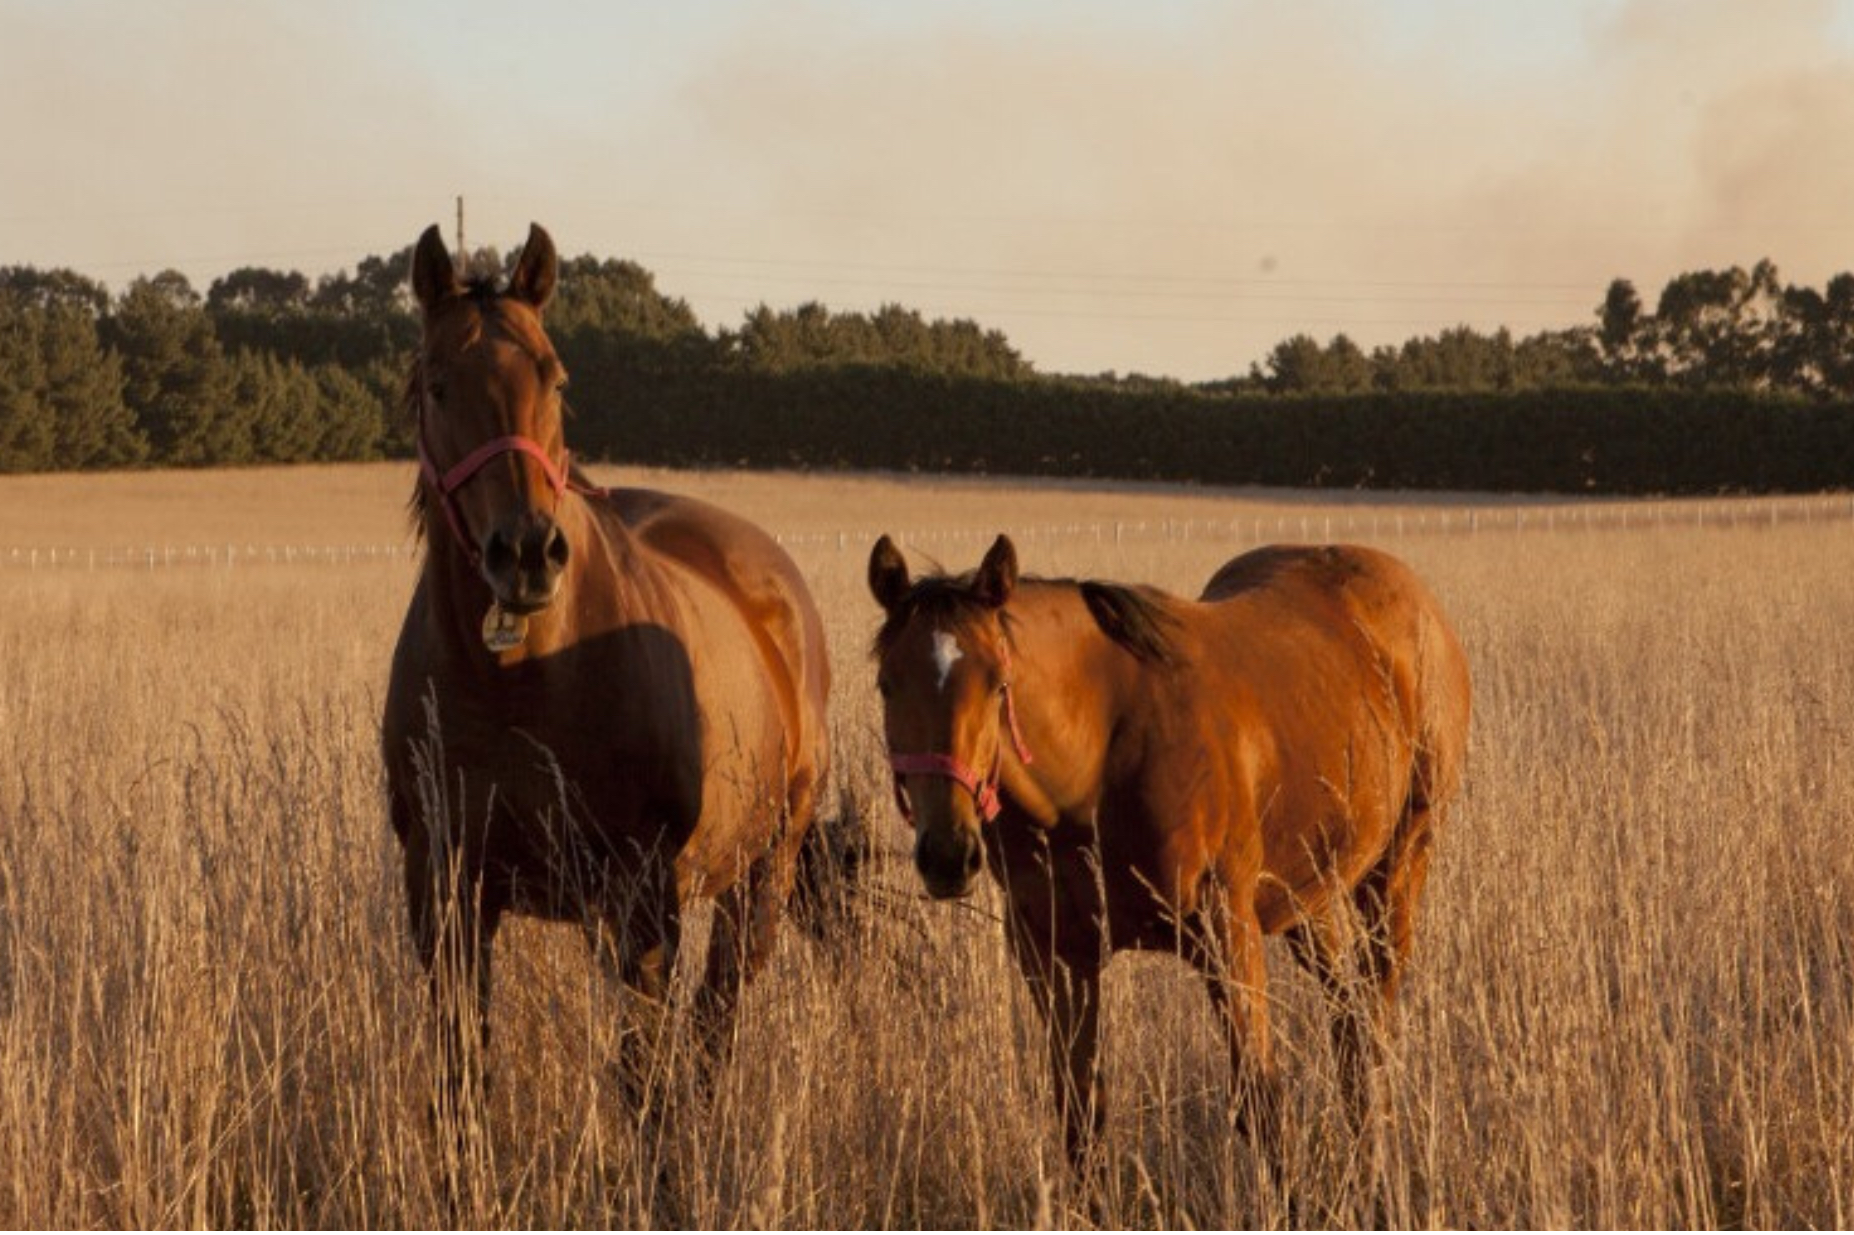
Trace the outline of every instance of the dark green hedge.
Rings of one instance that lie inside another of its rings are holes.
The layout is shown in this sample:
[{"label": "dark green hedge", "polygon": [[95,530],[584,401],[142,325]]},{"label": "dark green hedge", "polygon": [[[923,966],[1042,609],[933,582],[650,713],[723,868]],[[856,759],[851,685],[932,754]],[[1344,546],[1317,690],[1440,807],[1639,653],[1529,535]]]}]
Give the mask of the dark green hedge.
[{"label": "dark green hedge", "polygon": [[1623,494],[1819,491],[1854,487],[1854,404],[1742,393],[1615,388],[1485,394],[1378,394],[1336,397],[1230,396],[1177,387],[1126,388],[1058,379],[1003,382],[948,378],[896,370],[838,368],[779,375],[712,371],[629,378],[595,408],[581,408],[569,433],[583,453],[617,460],[676,466],[777,467],[1077,476],[1306,487],[1354,487]]}]

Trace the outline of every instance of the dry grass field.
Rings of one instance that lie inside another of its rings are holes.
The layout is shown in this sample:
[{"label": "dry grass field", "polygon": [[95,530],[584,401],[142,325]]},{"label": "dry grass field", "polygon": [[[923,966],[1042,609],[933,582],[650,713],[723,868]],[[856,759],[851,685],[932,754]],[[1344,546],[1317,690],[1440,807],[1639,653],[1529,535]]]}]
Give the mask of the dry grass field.
[{"label": "dry grass field", "polygon": [[[869,478],[669,474],[643,478],[729,504],[787,536],[827,615],[835,666],[836,800],[882,851],[830,953],[792,935],[747,997],[738,1049],[705,1108],[644,1139],[613,1078],[618,1001],[572,930],[516,922],[498,952],[488,1159],[467,1212],[447,1215],[430,1124],[432,1022],[409,942],[376,745],[388,659],[415,568],[412,555],[271,561],[266,546],[408,545],[403,510],[409,467],[0,480],[0,1226],[618,1226],[900,1227],[1069,1225],[1828,1226],[1854,1222],[1854,523],[1840,518],[1727,520],[1721,506],[1591,528],[1573,507],[1150,489]],[[880,529],[953,568],[972,566],[995,530],[1012,531],[1029,571],[1139,579],[1187,592],[1255,538],[1347,535],[1398,552],[1427,577],[1458,623],[1477,678],[1471,772],[1430,879],[1400,1038],[1390,1050],[1378,1183],[1344,1128],[1317,989],[1282,950],[1270,952],[1279,1047],[1292,1095],[1289,1175],[1277,1193],[1226,1119],[1227,1066],[1202,988],[1169,957],[1122,958],[1108,970],[1104,1060],[1113,1101],[1106,1193],[1091,1211],[1066,1184],[1032,1011],[1006,958],[992,895],[961,908],[920,900],[886,784],[867,646],[876,615],[861,583],[870,536]],[[92,549],[243,545],[238,558],[112,567]],[[662,1158],[673,1162],[674,1206],[657,1194]]]}]

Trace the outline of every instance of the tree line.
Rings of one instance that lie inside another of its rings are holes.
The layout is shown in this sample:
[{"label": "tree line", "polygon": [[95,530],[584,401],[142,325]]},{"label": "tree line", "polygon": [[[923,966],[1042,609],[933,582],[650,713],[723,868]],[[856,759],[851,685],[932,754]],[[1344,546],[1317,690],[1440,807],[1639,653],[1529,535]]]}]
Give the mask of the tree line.
[{"label": "tree line", "polygon": [[[1611,282],[1588,325],[1518,337],[1464,326],[1366,351],[1342,333],[1322,342],[1302,333],[1281,341],[1243,375],[1196,385],[1139,375],[1040,375],[999,332],[966,320],[931,319],[895,303],[869,313],[757,306],[735,327],[707,332],[684,301],[662,294],[641,265],[586,255],[563,262],[548,327],[572,377],[573,439],[581,454],[652,462],[979,468],[1249,481],[1628,490],[1846,485],[1854,465],[1832,442],[1794,438],[1803,422],[1839,433],[1854,404],[1854,275],[1836,275],[1822,290],[1783,284],[1773,264],[1680,274],[1666,284],[1651,311],[1627,279]],[[368,459],[409,455],[411,427],[400,400],[418,325],[405,283],[409,248],[314,280],[300,273],[245,266],[198,291],[177,271],[137,278],[119,293],[70,270],[0,267],[0,472]],[[1648,443],[1717,431],[1729,419],[1734,443],[1749,429],[1783,430],[1811,467],[1759,472],[1739,453],[1684,480],[1648,465]],[[1637,473],[1579,477],[1543,462],[1536,436],[1558,424],[1582,456],[1638,459]],[[1327,462],[1281,463],[1335,423],[1348,427]],[[493,277],[513,263],[488,248],[470,255],[472,272]],[[1390,445],[1398,425],[1420,434],[1421,447]],[[1358,441],[1379,443],[1380,462],[1358,455]]]},{"label": "tree line", "polygon": [[1854,403],[1794,395],[1636,387],[1589,387],[1484,393],[1450,391],[1319,395],[1215,394],[1182,385],[1133,386],[1072,379],[1017,382],[818,367],[774,380],[750,373],[706,373],[673,382],[645,381],[622,421],[622,457],[667,466],[879,470],[1145,480],[1307,488],[1367,488],[1636,495],[1808,492],[1848,489],[1854,476]]},{"label": "tree line", "polygon": [[1764,259],[1748,271],[1741,267],[1681,273],[1665,284],[1651,313],[1630,280],[1614,279],[1595,311],[1595,324],[1515,338],[1504,328],[1485,335],[1463,326],[1366,352],[1341,333],[1324,344],[1302,333],[1279,343],[1243,379],[1222,385],[1241,392],[1341,395],[1405,391],[1498,392],[1560,388],[1633,386],[1655,389],[1718,390],[1854,398],[1854,274],[1836,274],[1822,290],[1783,283],[1774,264]]},{"label": "tree line", "polygon": [[[410,248],[313,281],[299,272],[245,267],[214,281],[203,295],[175,270],[137,278],[117,296],[94,280],[65,269],[0,268],[0,471],[74,470],[155,464],[172,466],[371,459],[410,452],[409,427],[398,405],[418,327],[405,282]],[[813,302],[785,312],[758,307],[735,329],[708,334],[685,302],[658,293],[651,273],[634,263],[583,256],[562,263],[560,292],[549,312],[549,329],[573,376],[577,399],[592,407],[612,407],[632,379],[737,369],[775,376],[818,365],[869,365],[1023,379],[1032,371],[999,332],[965,321],[928,321],[915,311],[892,304],[870,314],[833,312]],[[469,262],[474,272],[491,275],[508,265],[492,250],[478,250]]]}]

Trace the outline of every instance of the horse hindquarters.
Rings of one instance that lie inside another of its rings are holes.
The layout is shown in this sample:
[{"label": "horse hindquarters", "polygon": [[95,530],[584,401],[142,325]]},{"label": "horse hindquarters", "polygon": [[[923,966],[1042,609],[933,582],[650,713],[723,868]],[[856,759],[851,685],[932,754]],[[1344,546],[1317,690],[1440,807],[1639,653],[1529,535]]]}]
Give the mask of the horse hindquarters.
[{"label": "horse hindquarters", "polygon": [[1404,970],[1413,950],[1415,919],[1441,814],[1460,787],[1471,704],[1471,686],[1465,656],[1433,598],[1420,591],[1409,633],[1414,689],[1410,707],[1411,756],[1403,806],[1386,853],[1355,889],[1354,900],[1366,928],[1365,977],[1377,987],[1379,1027],[1389,1029]]},{"label": "horse hindquarters", "polygon": [[1362,1130],[1374,1103],[1375,1072],[1395,1023],[1401,983],[1414,949],[1415,922],[1443,809],[1459,787],[1464,758],[1470,694],[1465,657],[1432,599],[1425,594],[1412,613],[1404,645],[1411,649],[1405,672],[1411,686],[1404,709],[1410,745],[1402,805],[1383,854],[1353,888],[1350,902],[1334,902],[1291,934],[1298,958],[1320,977],[1333,1020],[1332,1036],[1354,1130]]},{"label": "horse hindquarters", "polygon": [[[814,692],[802,675],[807,653],[821,657],[821,624],[810,622],[820,642],[815,646],[785,647],[800,638],[798,623],[776,625],[782,639],[742,638],[733,661],[714,659],[703,667],[714,674],[710,687],[726,704],[705,709],[710,734],[729,733],[729,745],[706,770],[702,819],[678,863],[685,896],[712,895],[714,910],[702,982],[695,996],[694,1018],[705,1066],[717,1066],[731,1053],[742,988],[757,975],[776,950],[779,927],[796,884],[815,813],[817,789],[827,757],[822,748],[824,675],[819,676]],[[737,685],[750,680],[763,685],[752,693]],[[809,596],[800,593],[794,603],[809,609]]]}]

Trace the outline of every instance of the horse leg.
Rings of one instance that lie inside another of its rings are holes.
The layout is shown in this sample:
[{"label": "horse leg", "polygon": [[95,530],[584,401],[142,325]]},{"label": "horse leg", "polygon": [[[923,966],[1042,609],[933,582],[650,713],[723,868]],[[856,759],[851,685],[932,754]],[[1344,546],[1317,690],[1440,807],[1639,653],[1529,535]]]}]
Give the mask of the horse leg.
[{"label": "horse leg", "polygon": [[647,1226],[675,1228],[690,1225],[680,1207],[683,1190],[674,1168],[680,1156],[675,1144],[679,1123],[671,1041],[673,1018],[669,1001],[681,936],[681,914],[674,881],[665,864],[651,860],[637,871],[626,871],[607,881],[604,896],[584,925],[588,947],[607,974],[625,988],[618,1055],[611,1069],[624,1104],[635,1118],[640,1171],[655,1184],[645,1198]]},{"label": "horse leg", "polygon": [[1408,809],[1388,851],[1353,891],[1351,906],[1340,899],[1288,932],[1297,958],[1320,978],[1331,1019],[1332,1039],[1351,1131],[1358,1147],[1360,1176],[1370,1190],[1370,1223],[1389,1226],[1386,1164],[1386,1112],[1377,1099],[1378,1075],[1389,1035],[1393,1032],[1397,996],[1413,943],[1414,914],[1427,873],[1433,825],[1427,808]]},{"label": "horse leg", "polygon": [[846,908],[844,900],[845,885],[853,878],[864,854],[855,850],[839,854],[832,852],[829,833],[817,818],[818,780],[812,769],[805,769],[795,778],[788,799],[787,836],[796,839],[790,861],[790,889],[781,900],[795,925],[820,946],[838,943],[837,931],[844,923]]},{"label": "horse leg", "polygon": [[1218,892],[1194,936],[1191,958],[1205,978],[1213,1005],[1224,1025],[1230,1058],[1236,1125],[1257,1143],[1272,1168],[1282,1164],[1282,1145],[1279,1123],[1280,1094],[1272,1057],[1267,1001],[1267,972],[1263,933],[1251,890],[1238,893]]},{"label": "horse leg", "polygon": [[[1429,865],[1433,829],[1430,809],[1417,804],[1408,809],[1389,850],[1352,891],[1361,931],[1346,931],[1334,912],[1326,913],[1323,927],[1313,932],[1334,1021],[1334,1041],[1354,1132],[1361,1132],[1374,1105],[1374,1080],[1386,1040],[1395,1028],[1396,1000],[1414,941],[1414,917]],[[1361,979],[1365,989],[1354,989]]]},{"label": "horse leg", "polygon": [[1427,874],[1433,830],[1430,808],[1418,803],[1407,809],[1388,850],[1351,893],[1360,927],[1350,924],[1343,901],[1310,916],[1287,933],[1297,959],[1320,979],[1332,1020],[1332,1038],[1353,1132],[1361,1133],[1374,1106],[1374,1079],[1386,1039],[1394,1028],[1395,1006],[1403,974],[1413,947],[1415,912]]},{"label": "horse leg", "polygon": [[696,996],[695,1015],[704,1069],[714,1069],[725,1063],[732,1051],[740,998],[744,985],[758,974],[776,949],[779,924],[795,880],[797,855],[782,848],[765,853],[751,863],[741,878],[716,901],[703,983]]},{"label": "horse leg", "polygon": [[[445,1155],[446,1200],[454,1223],[470,1182],[482,1178],[479,1159],[485,1125],[483,1103],[489,1080],[487,1061],[492,945],[503,907],[482,878],[455,860],[436,860],[423,828],[407,831],[404,873],[412,936],[419,960],[426,972],[437,1025],[437,1060],[432,1115]],[[442,855],[449,845],[435,849]]]},{"label": "horse leg", "polygon": [[1350,908],[1342,902],[1309,915],[1286,933],[1295,958],[1319,980],[1330,1021],[1330,1034],[1351,1130],[1358,1135],[1372,1106],[1372,1077],[1378,1053],[1378,1026],[1374,1009],[1363,1001],[1377,996],[1361,990],[1361,980],[1368,972],[1367,946],[1349,920]]},{"label": "horse leg", "polygon": [[1419,800],[1408,808],[1390,851],[1360,884],[1353,895],[1366,930],[1363,964],[1366,977],[1376,985],[1377,999],[1376,1019],[1385,1032],[1392,1027],[1402,977],[1413,949],[1415,914],[1427,876],[1434,830],[1433,809]]},{"label": "horse leg", "polygon": [[673,882],[667,875],[647,869],[629,882],[629,894],[620,902],[603,904],[598,915],[586,924],[588,946],[607,973],[628,989],[617,1069],[619,1085],[634,1110],[647,1111],[664,1087],[664,1035],[670,1022],[669,997],[680,941],[681,917]]},{"label": "horse leg", "polygon": [[750,879],[743,877],[715,901],[703,980],[695,996],[694,1020],[700,1057],[698,1063],[704,1088],[712,1070],[718,1067],[731,1052],[735,1019],[753,931],[753,892]]},{"label": "horse leg", "polygon": [[404,876],[412,937],[421,966],[425,969],[440,1026],[439,1053],[442,1085],[453,1104],[467,1082],[485,1077],[483,1054],[488,1041],[492,946],[503,908],[480,874],[468,870],[469,862],[434,860],[432,848],[415,832],[409,835],[405,853]]},{"label": "horse leg", "polygon": [[1106,1117],[1105,1097],[1099,1069],[1100,950],[1071,950],[1059,959],[1047,934],[1036,930],[1015,917],[1009,935],[1014,955],[1045,1026],[1057,1112],[1063,1126],[1068,1163],[1078,1178],[1086,1179],[1101,1166],[1098,1148]]}]

